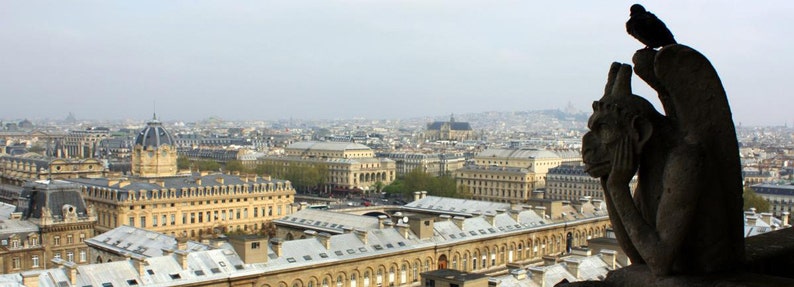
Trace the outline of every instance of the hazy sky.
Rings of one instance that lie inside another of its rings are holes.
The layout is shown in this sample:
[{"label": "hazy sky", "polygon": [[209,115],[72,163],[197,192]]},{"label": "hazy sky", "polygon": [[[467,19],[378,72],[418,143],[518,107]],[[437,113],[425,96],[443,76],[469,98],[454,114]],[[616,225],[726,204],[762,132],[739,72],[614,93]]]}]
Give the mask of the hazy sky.
[{"label": "hazy sky", "polygon": [[[70,112],[83,119],[144,119],[151,115],[154,101],[162,120],[194,120],[215,116],[230,120],[299,118],[314,119],[365,117],[377,119],[440,115],[487,111],[509,111],[562,108],[570,102],[578,109],[588,110],[592,101],[600,98],[611,61],[631,62],[632,53],[643,45],[626,34],[624,26],[632,1],[470,1],[466,0],[366,1],[305,0],[263,1],[28,1],[7,0],[0,4],[0,119],[39,118],[63,118]],[[641,4],[665,21],[679,42],[694,47],[710,58],[724,82],[736,121],[746,125],[794,123],[794,100],[790,96],[794,47],[794,1],[648,1]],[[635,93],[657,100],[655,95],[635,78]]]}]

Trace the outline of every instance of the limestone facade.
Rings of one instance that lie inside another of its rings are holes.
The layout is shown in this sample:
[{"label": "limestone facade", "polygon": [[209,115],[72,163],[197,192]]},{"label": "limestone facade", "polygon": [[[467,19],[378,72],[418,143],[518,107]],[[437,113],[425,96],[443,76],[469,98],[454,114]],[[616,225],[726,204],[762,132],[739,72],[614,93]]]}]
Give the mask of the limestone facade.
[{"label": "limestone facade", "polygon": [[29,153],[18,156],[9,156],[11,155],[0,156],[0,181],[5,184],[21,186],[27,181],[32,181],[48,179],[65,179],[83,177],[100,177],[105,175],[107,170],[102,162],[96,159],[89,158],[83,159],[49,158],[35,153]]},{"label": "limestone facade", "polygon": [[332,189],[373,191],[376,182],[381,182],[384,186],[390,184],[396,177],[395,162],[389,159],[381,158],[375,158],[373,150],[361,144],[338,142],[298,142],[285,147],[285,156],[269,156],[261,157],[257,160],[257,164],[274,164],[278,166],[317,166],[322,165],[327,167],[328,173],[326,177],[326,188]]}]

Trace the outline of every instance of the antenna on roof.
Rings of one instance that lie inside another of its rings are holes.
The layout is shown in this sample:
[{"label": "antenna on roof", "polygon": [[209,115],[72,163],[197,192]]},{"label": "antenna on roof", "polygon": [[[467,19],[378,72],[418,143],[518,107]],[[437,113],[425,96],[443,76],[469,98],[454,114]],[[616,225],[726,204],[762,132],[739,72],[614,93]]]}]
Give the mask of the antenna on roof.
[{"label": "antenna on roof", "polygon": [[153,120],[157,120],[156,113],[156,100],[153,100]]}]

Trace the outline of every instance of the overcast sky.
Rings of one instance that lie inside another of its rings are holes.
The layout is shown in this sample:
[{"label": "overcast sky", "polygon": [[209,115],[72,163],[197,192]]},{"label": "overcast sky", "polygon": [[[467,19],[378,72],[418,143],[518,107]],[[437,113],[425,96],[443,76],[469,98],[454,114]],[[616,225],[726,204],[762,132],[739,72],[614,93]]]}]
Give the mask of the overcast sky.
[{"label": "overcast sky", "polygon": [[[306,0],[254,1],[7,1],[0,1],[0,119],[41,118],[64,118],[70,112],[83,119],[145,119],[151,115],[154,103],[161,119],[190,121],[215,116],[230,120],[299,118],[318,119],[362,117],[376,119],[417,117],[488,111],[511,111],[563,108],[570,102],[579,110],[589,111],[590,103],[601,96],[611,61],[630,62],[634,51],[644,46],[625,33],[625,25],[632,1],[470,1],[466,0],[366,1]],[[794,1],[719,1],[648,1],[641,4],[665,21],[679,42],[694,47],[709,57],[721,76],[732,105],[735,122],[747,125],[794,124],[794,99],[790,97],[794,47]],[[658,102],[655,95],[635,78],[635,92]]]}]

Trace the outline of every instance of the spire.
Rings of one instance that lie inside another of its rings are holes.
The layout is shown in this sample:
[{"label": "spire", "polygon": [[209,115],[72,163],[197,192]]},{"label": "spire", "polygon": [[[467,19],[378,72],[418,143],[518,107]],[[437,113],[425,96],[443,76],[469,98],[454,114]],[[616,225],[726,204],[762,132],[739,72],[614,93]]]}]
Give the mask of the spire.
[{"label": "spire", "polygon": [[450,123],[454,123],[455,121],[454,117],[454,113],[453,112],[450,116]]}]

